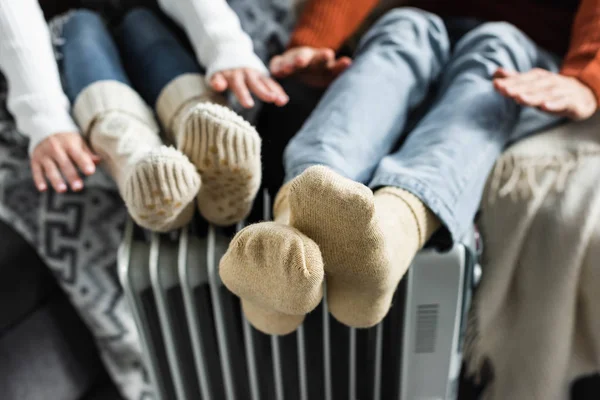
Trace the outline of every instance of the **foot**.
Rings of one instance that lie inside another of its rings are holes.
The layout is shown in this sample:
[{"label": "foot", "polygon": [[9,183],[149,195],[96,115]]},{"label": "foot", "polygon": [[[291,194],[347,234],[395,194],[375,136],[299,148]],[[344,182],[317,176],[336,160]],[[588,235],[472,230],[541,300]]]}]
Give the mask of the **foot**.
[{"label": "foot", "polygon": [[310,168],[290,183],[289,197],[291,212],[291,225],[315,241],[321,250],[325,266],[329,311],[339,322],[352,327],[363,328],[374,326],[382,320],[388,312],[397,286],[419,248],[419,232],[410,210],[401,200],[395,210],[379,206],[371,190],[364,185],[345,178],[325,167]]},{"label": "foot", "polygon": [[145,154],[133,165],[125,182],[123,197],[131,216],[138,225],[153,231],[165,232],[182,227],[190,222],[194,213],[194,199],[200,188],[201,180],[194,166],[183,154],[171,147],[163,146],[152,150]]},{"label": "foot", "polygon": [[220,276],[226,287],[241,298],[243,309],[248,320],[256,328],[264,333],[283,335],[294,331],[302,322],[306,314],[316,308],[322,298],[322,289],[324,275],[322,258],[318,246],[311,240],[297,230],[286,225],[274,222],[266,222],[249,226],[238,233],[230,244],[229,248],[220,263]]},{"label": "foot", "polygon": [[203,186],[198,197],[198,206],[201,213],[208,221],[217,225],[228,226],[240,222],[249,214],[261,182],[260,137],[254,128],[240,116],[228,108],[216,104],[202,103],[193,106],[178,117],[174,129],[175,139],[180,150],[190,158],[202,176]]},{"label": "foot", "polygon": [[89,132],[90,142],[93,148],[102,158],[105,165],[116,182],[130,214],[135,222],[146,229],[163,232],[179,228],[188,223],[192,218],[194,210],[194,200],[200,188],[201,179],[194,166],[181,152],[163,145],[151,120],[145,122],[122,111],[116,111],[103,114]]}]

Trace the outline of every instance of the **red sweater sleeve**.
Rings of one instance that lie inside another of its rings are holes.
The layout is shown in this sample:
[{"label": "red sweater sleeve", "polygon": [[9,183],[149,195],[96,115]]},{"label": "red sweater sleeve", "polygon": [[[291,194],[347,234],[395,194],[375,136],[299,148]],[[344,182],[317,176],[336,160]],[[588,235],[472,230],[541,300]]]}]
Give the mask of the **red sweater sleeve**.
[{"label": "red sweater sleeve", "polygon": [[570,76],[577,78],[590,87],[595,94],[600,106],[600,0],[582,0],[581,4],[574,21],[570,47],[564,62],[561,73]]},{"label": "red sweater sleeve", "polygon": [[378,0],[310,0],[303,11],[298,24],[292,36],[289,47],[305,46],[331,48],[337,51],[342,45],[357,29],[379,2]]}]

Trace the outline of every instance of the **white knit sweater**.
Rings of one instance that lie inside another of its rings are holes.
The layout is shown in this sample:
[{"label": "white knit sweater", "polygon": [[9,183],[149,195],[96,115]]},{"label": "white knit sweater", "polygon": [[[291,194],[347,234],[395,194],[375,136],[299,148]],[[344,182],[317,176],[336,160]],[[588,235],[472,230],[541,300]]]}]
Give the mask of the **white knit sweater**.
[{"label": "white knit sweater", "polygon": [[[58,70],[53,53],[49,31],[37,0],[0,0],[0,69],[8,80],[8,109],[15,117],[18,129],[30,139],[30,152],[45,138],[54,133],[79,131],[70,114],[70,104],[62,89]],[[267,74],[267,69],[258,57],[254,54],[251,39],[243,32],[236,14],[230,9],[225,0],[158,0],[163,11],[181,25],[185,30],[192,43],[199,61],[206,69],[208,79],[217,71],[239,67],[250,67]]]}]

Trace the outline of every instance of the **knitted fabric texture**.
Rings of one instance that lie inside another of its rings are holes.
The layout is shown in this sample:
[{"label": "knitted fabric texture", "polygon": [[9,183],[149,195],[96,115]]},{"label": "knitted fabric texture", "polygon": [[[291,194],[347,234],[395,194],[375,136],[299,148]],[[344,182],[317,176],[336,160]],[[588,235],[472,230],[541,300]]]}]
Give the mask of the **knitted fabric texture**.
[{"label": "knitted fabric texture", "polygon": [[465,358],[469,373],[481,381],[486,378],[481,371],[492,377],[486,384],[482,399],[487,400],[528,399],[560,400],[568,398],[571,384],[576,378],[600,371],[600,312],[598,308],[600,279],[598,264],[600,257],[600,189],[600,114],[585,122],[568,124],[523,141],[507,151],[499,161],[487,184],[479,224],[484,239],[483,276],[474,300],[466,337]]},{"label": "knitted fabric texture", "polygon": [[291,225],[310,238],[319,246],[324,259],[329,310],[338,321],[349,326],[363,328],[374,326],[387,316],[396,287],[423,243],[439,225],[433,215],[416,197],[400,189],[382,189],[374,196],[370,189],[363,185],[343,177],[325,167],[318,166],[310,168],[290,183]]},{"label": "knitted fabric texture", "polygon": [[288,225],[290,211],[287,196],[289,184],[281,189],[276,202],[276,222],[268,222],[251,225],[238,233],[234,238],[220,264],[220,274],[224,283],[230,290],[241,298],[242,308],[247,319],[257,329],[268,334],[284,335],[293,332],[303,321],[306,314],[316,308],[323,296],[323,282],[324,274],[323,261],[318,246],[310,239],[294,228]]},{"label": "knitted fabric texture", "polygon": [[261,183],[260,137],[254,128],[240,116],[233,111],[221,105],[225,103],[225,99],[219,94],[212,91],[198,74],[188,74],[176,79],[163,90],[157,102],[159,117],[174,145],[190,159],[200,173],[204,183],[198,197],[198,207],[204,218],[217,225],[232,225],[244,219],[249,213]]},{"label": "knitted fabric texture", "polygon": [[87,136],[93,150],[99,154],[117,185],[131,216],[139,225],[151,230],[166,231],[181,227],[190,221],[193,215],[193,201],[200,187],[200,178],[194,167],[186,157],[178,151],[163,145],[153,115],[138,94],[126,85],[115,81],[101,81],[88,86],[76,99],[73,114]]},{"label": "knitted fabric texture", "polygon": [[326,276],[329,310],[337,320],[351,327],[370,327],[381,321],[389,310],[396,287],[417,252],[439,225],[438,221],[424,205],[412,194],[398,188],[384,188],[374,195],[367,187],[342,177],[325,167],[311,167],[282,188],[277,196],[274,207],[276,222],[251,225],[236,236],[221,263],[221,275],[225,285],[242,299],[243,308],[250,322],[263,332],[282,334],[292,332],[303,320],[305,314],[315,308],[321,298],[323,271]]}]

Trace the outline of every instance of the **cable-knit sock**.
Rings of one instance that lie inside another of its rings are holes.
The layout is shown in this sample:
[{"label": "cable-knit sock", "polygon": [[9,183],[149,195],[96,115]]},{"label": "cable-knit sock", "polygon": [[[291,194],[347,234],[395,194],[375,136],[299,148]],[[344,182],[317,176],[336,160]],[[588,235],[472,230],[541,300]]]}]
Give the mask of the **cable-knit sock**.
[{"label": "cable-knit sock", "polygon": [[203,185],[198,197],[198,206],[201,213],[209,222],[225,226],[234,224],[244,219],[249,213],[259,188],[261,179],[260,138],[254,127],[233,111],[217,103],[223,103],[223,99],[206,87],[202,75],[189,74],[176,79],[163,90],[157,102],[157,107],[160,118],[178,149],[190,158],[202,176]]},{"label": "cable-knit sock", "polygon": [[301,175],[290,182],[289,196],[292,225],[317,243],[323,256],[325,268],[329,310],[338,321],[352,327],[364,328],[373,326],[381,321],[389,310],[396,287],[415,256],[427,239],[439,225],[437,219],[413,194],[397,188],[383,188],[374,195],[366,186],[343,177],[325,167],[318,166],[309,168]]},{"label": "cable-knit sock", "polygon": [[75,117],[89,141],[92,148],[99,154],[116,183],[132,218],[141,226],[154,231],[167,231],[181,227],[191,220],[194,210],[194,199],[200,187],[200,178],[193,165],[183,154],[171,147],[163,146],[153,114],[140,97],[130,87],[115,81],[101,81],[88,86],[77,98],[74,107]]},{"label": "cable-knit sock", "polygon": [[276,217],[275,222],[267,222],[251,225],[239,232],[232,241],[220,264],[220,273],[222,281],[231,291],[241,298],[242,308],[249,322],[257,329],[268,334],[284,335],[293,332],[303,321],[306,314],[311,311],[320,303],[323,293],[323,262],[318,246],[311,240],[300,232],[288,225],[290,216],[287,195],[288,187],[284,186],[280,191],[275,202],[274,213]]}]

